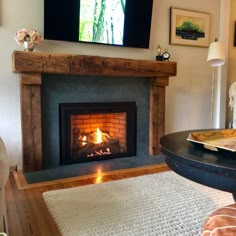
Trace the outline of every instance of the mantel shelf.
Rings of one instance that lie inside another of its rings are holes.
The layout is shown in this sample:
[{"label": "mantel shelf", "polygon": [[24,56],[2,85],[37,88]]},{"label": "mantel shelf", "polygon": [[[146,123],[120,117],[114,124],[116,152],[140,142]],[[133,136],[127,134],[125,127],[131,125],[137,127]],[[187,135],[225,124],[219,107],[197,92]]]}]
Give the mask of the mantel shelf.
[{"label": "mantel shelf", "polygon": [[113,76],[122,76],[145,77],[164,77],[175,76],[177,68],[176,62],[162,61],[148,60],[132,59],[116,58],[96,56],[79,55],[67,54],[63,54],[40,52],[34,52],[14,51],[12,56],[13,58],[13,71],[20,73],[30,72],[39,73],[69,74],[80,75],[90,75]]}]

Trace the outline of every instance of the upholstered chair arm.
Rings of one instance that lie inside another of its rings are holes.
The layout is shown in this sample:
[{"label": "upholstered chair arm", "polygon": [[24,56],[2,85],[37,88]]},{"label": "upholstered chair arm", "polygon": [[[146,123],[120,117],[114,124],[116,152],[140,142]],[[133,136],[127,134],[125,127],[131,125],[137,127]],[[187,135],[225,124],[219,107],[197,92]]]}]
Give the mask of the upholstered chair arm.
[{"label": "upholstered chair arm", "polygon": [[5,186],[7,182],[9,175],[9,164],[8,162],[6,149],[4,144],[1,138],[0,139],[0,232],[7,232],[7,214],[5,198]]}]

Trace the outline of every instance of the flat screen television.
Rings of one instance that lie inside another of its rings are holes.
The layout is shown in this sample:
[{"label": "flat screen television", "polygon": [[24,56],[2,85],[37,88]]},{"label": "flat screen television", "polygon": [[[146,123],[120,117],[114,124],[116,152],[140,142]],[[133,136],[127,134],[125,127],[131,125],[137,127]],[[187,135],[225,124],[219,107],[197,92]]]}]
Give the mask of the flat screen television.
[{"label": "flat screen television", "polygon": [[44,0],[44,38],[50,40],[59,40],[77,42],[93,43],[111,45],[141,48],[149,48],[149,44],[151,23],[153,0]]}]

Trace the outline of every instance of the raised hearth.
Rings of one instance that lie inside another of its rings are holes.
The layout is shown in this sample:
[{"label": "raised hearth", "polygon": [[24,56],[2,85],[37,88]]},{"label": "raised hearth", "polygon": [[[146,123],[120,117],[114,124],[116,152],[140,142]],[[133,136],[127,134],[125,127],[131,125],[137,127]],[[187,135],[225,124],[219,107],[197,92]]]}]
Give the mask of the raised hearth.
[{"label": "raised hearth", "polygon": [[150,88],[150,149],[150,154],[158,154],[160,150],[159,143],[160,137],[164,134],[165,120],[165,86],[168,86],[169,76],[176,75],[176,62],[164,62],[148,60],[140,60],[91,56],[65,54],[61,54],[33,52],[27,52],[13,51],[13,71],[21,74],[21,105],[22,127],[23,161],[23,171],[32,171],[42,169],[42,130],[41,107],[41,92],[42,74],[48,73],[55,74],[85,75],[108,76],[122,76],[150,78],[152,81]]}]

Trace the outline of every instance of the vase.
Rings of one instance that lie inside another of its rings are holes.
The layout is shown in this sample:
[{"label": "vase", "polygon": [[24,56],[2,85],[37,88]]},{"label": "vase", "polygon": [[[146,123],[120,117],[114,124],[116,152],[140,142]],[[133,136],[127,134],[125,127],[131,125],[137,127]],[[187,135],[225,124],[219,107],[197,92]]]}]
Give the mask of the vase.
[{"label": "vase", "polygon": [[34,46],[34,44],[28,41],[24,41],[23,45],[24,49],[24,51],[33,51],[34,49],[35,44]]}]

